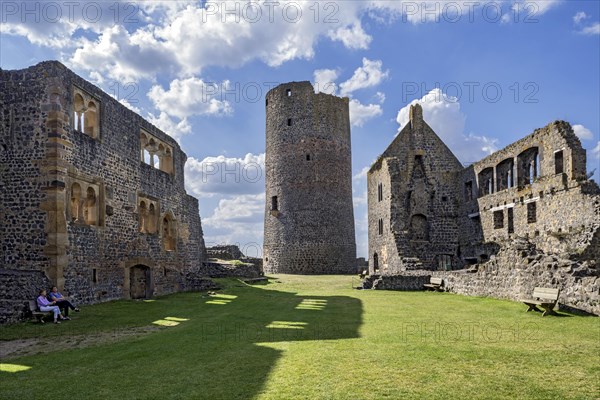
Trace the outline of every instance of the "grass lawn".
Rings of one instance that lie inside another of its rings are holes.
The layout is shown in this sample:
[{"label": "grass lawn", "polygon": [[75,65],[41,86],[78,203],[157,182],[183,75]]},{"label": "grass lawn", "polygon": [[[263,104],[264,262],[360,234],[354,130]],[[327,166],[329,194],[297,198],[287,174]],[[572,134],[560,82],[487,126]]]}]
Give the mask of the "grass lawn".
[{"label": "grass lawn", "polygon": [[[35,340],[46,348],[73,343],[58,351],[0,360],[0,399],[191,399],[439,399],[600,399],[600,320],[596,317],[576,316],[564,313],[559,317],[542,317],[537,313],[525,313],[526,306],[515,302],[460,296],[446,293],[361,291],[351,289],[351,276],[304,276],[280,275],[265,285],[248,286],[236,280],[220,280],[224,290],[211,297],[197,293],[182,293],[158,298],[153,301],[120,301],[85,307],[70,321],[60,325],[24,323],[0,327],[0,346],[7,346],[9,340],[22,339]],[[79,343],[91,337],[99,338],[82,347]]]}]

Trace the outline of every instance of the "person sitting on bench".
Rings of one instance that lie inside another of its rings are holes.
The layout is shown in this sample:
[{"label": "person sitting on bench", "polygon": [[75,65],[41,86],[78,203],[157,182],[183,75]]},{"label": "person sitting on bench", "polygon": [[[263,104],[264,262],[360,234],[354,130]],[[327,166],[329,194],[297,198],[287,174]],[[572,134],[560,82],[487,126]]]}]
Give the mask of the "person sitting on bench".
[{"label": "person sitting on bench", "polygon": [[50,311],[54,313],[54,323],[59,325],[60,321],[58,319],[62,320],[69,319],[64,317],[63,317],[58,306],[55,306],[56,302],[49,302],[46,296],[47,290],[43,289],[38,293],[40,294],[37,299],[37,304],[41,312],[46,312]]},{"label": "person sitting on bench", "polygon": [[56,286],[54,286],[51,291],[48,297],[50,301],[54,301],[58,307],[62,310],[65,317],[68,317],[69,309],[73,310],[77,312],[81,311],[71,303],[68,298],[64,297],[58,290]]}]

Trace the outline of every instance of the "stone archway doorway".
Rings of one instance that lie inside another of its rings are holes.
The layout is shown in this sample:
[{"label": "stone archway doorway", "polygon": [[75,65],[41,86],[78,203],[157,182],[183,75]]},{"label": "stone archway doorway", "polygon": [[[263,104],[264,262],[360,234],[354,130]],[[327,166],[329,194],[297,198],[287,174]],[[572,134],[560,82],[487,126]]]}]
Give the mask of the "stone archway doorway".
[{"label": "stone archway doorway", "polygon": [[152,276],[150,267],[139,264],[130,268],[129,273],[129,290],[131,299],[147,299],[152,297],[153,291]]}]

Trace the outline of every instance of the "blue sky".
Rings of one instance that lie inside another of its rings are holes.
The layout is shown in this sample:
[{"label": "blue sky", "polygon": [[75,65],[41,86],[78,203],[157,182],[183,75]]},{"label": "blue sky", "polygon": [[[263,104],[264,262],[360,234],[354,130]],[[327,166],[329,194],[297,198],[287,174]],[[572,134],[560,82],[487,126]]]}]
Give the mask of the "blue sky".
[{"label": "blue sky", "polygon": [[260,255],[264,201],[264,94],[276,83],[305,80],[318,84],[318,90],[351,97],[351,107],[355,212],[358,256],[367,255],[365,171],[406,122],[408,105],[418,101],[423,105],[425,118],[463,163],[475,161],[558,119],[570,121],[588,152],[588,171],[598,167],[600,147],[600,2],[596,1],[404,1],[257,1],[197,2],[193,1],[119,2],[3,2],[0,6],[0,66],[4,69],[20,69],[48,59],[58,59],[178,139],[189,158],[186,168],[187,191],[199,198],[206,244],[238,243],[249,255]]}]

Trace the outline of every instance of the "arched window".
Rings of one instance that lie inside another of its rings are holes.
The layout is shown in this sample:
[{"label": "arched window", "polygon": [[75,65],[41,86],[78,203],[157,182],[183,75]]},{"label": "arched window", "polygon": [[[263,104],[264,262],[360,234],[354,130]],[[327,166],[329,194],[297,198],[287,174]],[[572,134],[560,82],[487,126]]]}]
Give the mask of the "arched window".
[{"label": "arched window", "polygon": [[163,161],[161,169],[164,172],[172,174],[173,172],[173,157],[171,149],[168,146],[165,151],[165,153],[163,157]]},{"label": "arched window", "polygon": [[158,161],[157,162],[154,166],[158,169],[163,170],[165,150],[165,148],[163,144],[159,144],[158,149],[158,154],[157,152],[158,157]]},{"label": "arched window", "polygon": [[84,122],[84,133],[94,138],[98,137],[98,114],[96,102],[90,101],[87,106],[85,113]]},{"label": "arched window", "polygon": [[145,201],[141,201],[139,205],[139,230],[142,234],[147,232],[146,226],[148,217],[148,213],[147,206]]},{"label": "arched window", "polygon": [[81,186],[77,183],[73,183],[71,187],[71,197],[70,208],[71,220],[77,222],[82,222],[83,213],[82,191]]},{"label": "arched window", "polygon": [[147,226],[147,233],[154,234],[156,233],[157,217],[157,211],[154,204],[150,203],[148,211]]},{"label": "arched window", "polygon": [[92,187],[88,187],[86,197],[84,209],[84,213],[85,223],[89,225],[97,225],[97,200],[95,191]]},{"label": "arched window", "polygon": [[517,181],[519,186],[521,187],[534,182],[535,178],[539,176],[540,169],[539,166],[539,159],[540,155],[537,147],[532,147],[520,153],[517,157]]},{"label": "arched window", "polygon": [[84,117],[85,105],[83,97],[77,92],[74,97],[74,104],[73,129],[83,131],[84,121]]},{"label": "arched window", "polygon": [[140,155],[140,160],[143,162],[145,162],[145,155],[147,151],[145,148],[146,147],[148,143],[148,139],[146,135],[144,133],[140,133],[140,150],[141,148]]},{"label": "arched window", "polygon": [[163,246],[166,251],[175,251],[175,243],[174,224],[171,217],[168,213],[163,219],[162,224],[162,232]]}]

